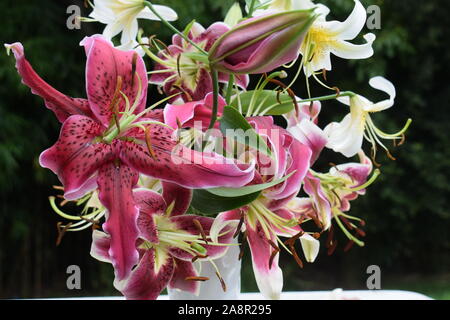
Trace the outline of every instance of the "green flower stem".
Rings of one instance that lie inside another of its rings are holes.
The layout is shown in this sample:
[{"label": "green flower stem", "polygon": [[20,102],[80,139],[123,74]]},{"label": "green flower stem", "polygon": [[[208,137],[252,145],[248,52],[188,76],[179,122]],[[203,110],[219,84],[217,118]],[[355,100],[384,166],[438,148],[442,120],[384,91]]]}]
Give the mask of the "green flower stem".
[{"label": "green flower stem", "polygon": [[211,120],[208,129],[212,129],[214,126],[217,119],[218,107],[219,89],[218,76],[218,72],[211,66],[210,65],[213,84],[213,104]]},{"label": "green flower stem", "polygon": [[144,5],[148,7],[160,20],[161,22],[174,32],[181,36],[181,37],[192,45],[202,53],[206,55],[208,54],[205,50],[200,47],[195,43],[187,36],[176,28],[171,23],[166,20],[155,10],[153,6],[150,2],[146,1],[144,1]]},{"label": "green flower stem", "polygon": [[255,7],[256,0],[252,0],[250,5],[249,8],[248,16],[251,17],[253,16],[253,14]]},{"label": "green flower stem", "polygon": [[356,95],[356,94],[350,91],[344,91],[346,92],[342,92],[337,95],[337,94],[330,95],[305,99],[297,101],[299,104],[304,103],[315,101],[320,101],[333,100],[340,97],[344,97],[347,96],[352,97]]},{"label": "green flower stem", "polygon": [[229,80],[227,85],[227,89],[225,99],[227,104],[230,104],[231,100],[232,91],[233,91],[234,82],[235,78],[233,74],[230,74],[229,76]]}]

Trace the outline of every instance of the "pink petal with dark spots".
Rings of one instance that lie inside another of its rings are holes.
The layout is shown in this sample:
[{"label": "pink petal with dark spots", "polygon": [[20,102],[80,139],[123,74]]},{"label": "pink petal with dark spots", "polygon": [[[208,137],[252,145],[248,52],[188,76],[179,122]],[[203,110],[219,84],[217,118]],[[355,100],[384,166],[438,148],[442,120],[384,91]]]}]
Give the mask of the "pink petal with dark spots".
[{"label": "pink petal with dark spots", "polygon": [[73,98],[63,94],[44,81],[34,70],[30,64],[25,58],[24,49],[21,43],[17,42],[10,45],[5,45],[13,51],[16,62],[16,67],[19,74],[22,78],[22,82],[30,88],[33,94],[39,95],[40,97],[44,99],[46,107],[54,112],[60,122],[64,122],[70,115],[81,115],[92,116],[87,99]]},{"label": "pink petal with dark spots", "polygon": [[254,174],[253,165],[237,163],[233,160],[214,153],[203,153],[192,150],[185,147],[173,140],[173,130],[164,126],[158,125],[149,125],[151,145],[153,151],[153,155],[150,153],[144,140],[138,140],[134,142],[123,142],[120,154],[120,158],[127,164],[143,174],[166,181],[175,183],[187,188],[207,188],[223,186],[230,187],[237,187],[242,186],[252,180]]},{"label": "pink petal with dark spots", "polygon": [[[111,42],[108,41],[99,35],[83,38],[80,44],[84,46],[87,55],[86,74],[86,89],[91,110],[100,122],[107,126],[110,122],[112,116],[111,103],[116,89],[118,76],[122,77],[122,85],[121,90],[128,98],[131,104],[138,98],[138,106],[135,113],[139,113],[145,108],[148,86],[146,68],[144,63],[141,57],[137,54],[135,70],[138,76],[132,75],[132,64],[135,50],[124,51],[114,48]],[[119,111],[125,110],[125,102],[122,98],[119,107]],[[141,96],[137,97],[139,82],[140,80],[142,84],[142,89]]]},{"label": "pink petal with dark spots", "polygon": [[101,135],[104,129],[100,124],[88,117],[75,115],[68,118],[63,124],[58,141],[53,146],[42,153],[40,157],[40,166],[51,169],[56,174],[57,174],[65,189],[65,197],[68,199],[73,199],[75,195],[80,196],[80,190],[86,189],[86,183],[97,170],[101,166],[106,162],[111,161],[114,156],[111,146],[100,142],[95,142],[95,138]]},{"label": "pink petal with dark spots", "polygon": [[126,278],[130,273],[133,267],[138,261],[138,253],[136,250],[136,240],[139,234],[137,226],[138,208],[135,203],[132,192],[132,188],[136,185],[138,179],[138,175],[135,171],[123,164],[110,162],[101,167],[98,174],[99,199],[108,211],[107,212],[106,221],[103,225],[103,229],[111,238],[111,243],[109,253],[115,272],[116,280],[120,281]]},{"label": "pink petal with dark spots", "polygon": [[159,243],[158,234],[153,215],[157,214],[162,215],[166,212],[167,207],[166,203],[163,198],[160,194],[151,190],[145,189],[138,189],[133,192],[136,204],[139,209],[139,213],[137,221],[137,226],[139,230],[140,237],[150,242],[157,244]]}]

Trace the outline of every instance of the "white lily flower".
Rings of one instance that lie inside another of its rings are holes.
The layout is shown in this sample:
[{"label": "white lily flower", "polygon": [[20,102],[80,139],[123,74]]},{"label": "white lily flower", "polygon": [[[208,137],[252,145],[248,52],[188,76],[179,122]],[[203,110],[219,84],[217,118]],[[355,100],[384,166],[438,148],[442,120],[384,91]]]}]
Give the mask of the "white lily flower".
[{"label": "white lily flower", "polygon": [[330,12],[329,8],[321,4],[315,4],[310,0],[274,0],[268,6],[266,10],[258,10],[255,14],[261,14],[274,11],[276,12],[294,10],[303,10],[316,8],[315,12],[319,15],[310,28],[300,49],[303,59],[304,70],[307,77],[310,77],[314,72],[323,70],[332,70],[331,59],[331,53],[341,58],[348,59],[363,59],[371,57],[373,54],[372,44],[376,38],[374,34],[370,33],[364,35],[365,44],[357,45],[347,41],[352,40],[358,36],[365,24],[367,16],[365,9],[359,0],[355,0],[355,5],[353,11],[344,22],[334,21],[326,21],[326,17]]},{"label": "white lily flower", "polygon": [[311,27],[300,50],[304,58],[304,66],[305,74],[309,77],[315,72],[323,69],[328,70],[332,70],[331,61],[331,53],[341,58],[348,59],[363,59],[371,57],[373,54],[372,44],[376,38],[374,34],[370,33],[363,36],[367,43],[358,45],[348,42],[348,40],[352,40],[358,36],[365,24],[367,15],[365,9],[359,0],[355,0],[355,5],[353,11],[344,22],[334,21],[326,21],[326,17],[329,12],[328,8],[322,5],[318,6],[316,12],[321,13]]},{"label": "white lily flower", "polygon": [[[122,32],[120,44],[127,45],[135,41],[138,31],[138,24],[137,19],[161,20],[146,6],[145,7],[144,0],[94,0],[94,5],[93,10],[90,15],[90,17],[102,23],[106,24],[103,34],[105,38],[110,39]],[[166,6],[160,5],[153,5],[154,9],[160,14],[162,18],[168,21],[172,21],[177,20],[178,17],[175,11]]]},{"label": "white lily flower", "polygon": [[342,97],[337,99],[350,107],[350,113],[345,116],[341,122],[335,122],[331,123],[325,127],[324,131],[328,138],[327,147],[348,157],[354,156],[362,147],[363,137],[372,144],[373,156],[375,156],[377,143],[386,150],[389,156],[392,157],[387,149],[379,138],[393,140],[402,139],[404,133],[412,121],[409,119],[403,129],[396,133],[392,134],[388,134],[377,128],[371,118],[370,113],[382,111],[387,109],[393,106],[396,93],[394,85],[385,78],[379,76],[370,79],[369,83],[371,87],[383,91],[389,95],[389,99],[374,103],[359,95],[355,95],[351,97]]}]

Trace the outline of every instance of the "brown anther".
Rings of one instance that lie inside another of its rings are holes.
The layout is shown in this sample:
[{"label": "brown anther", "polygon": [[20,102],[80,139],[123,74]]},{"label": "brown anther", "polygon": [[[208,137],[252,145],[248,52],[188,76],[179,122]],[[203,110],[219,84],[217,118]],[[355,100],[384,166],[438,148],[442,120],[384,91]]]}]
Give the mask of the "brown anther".
[{"label": "brown anther", "polygon": [[58,222],[57,224],[57,228],[58,234],[56,242],[56,246],[59,246],[61,242],[63,237],[68,229],[71,227],[72,223],[73,222],[71,222],[64,226],[62,226],[62,222]]},{"label": "brown anther", "polygon": [[177,128],[180,129],[182,128],[182,126],[181,122],[177,116],[176,119]]},{"label": "brown anther", "polygon": [[381,168],[381,164],[378,163],[375,158],[376,154],[375,153],[375,149],[376,148],[372,147],[371,152],[371,158],[374,165],[379,168],[380,166]]},{"label": "brown anther", "polygon": [[326,248],[327,248],[331,247],[334,237],[334,228],[335,227],[331,226],[328,232],[328,235],[326,241]]},{"label": "brown anther", "polygon": [[209,244],[208,243],[205,231],[204,231],[203,227],[200,222],[199,220],[195,219],[192,220],[192,221],[199,231],[205,244]]},{"label": "brown anther", "polygon": [[316,215],[312,215],[311,218],[318,228],[321,229],[323,228],[323,224],[320,221]]},{"label": "brown anther", "polygon": [[358,235],[362,237],[365,237],[366,235],[366,233],[362,230],[358,228],[355,229],[355,230]]},{"label": "brown anther", "polygon": [[136,71],[136,66],[138,54],[135,51],[132,58],[132,62],[131,79],[131,85],[133,88],[134,84],[134,80]]},{"label": "brown anther", "polygon": [[183,88],[180,86],[176,84],[175,84],[171,86],[179,90],[185,95],[188,102],[192,102],[193,100],[192,96]]},{"label": "brown anther", "polygon": [[197,253],[197,255],[192,258],[191,261],[192,263],[199,259],[204,259],[208,257],[208,255],[204,255]]},{"label": "brown anther", "polygon": [[289,246],[290,251],[291,249],[291,253],[292,253],[295,260],[299,266],[301,268],[305,267],[304,266],[302,261],[298,255],[294,247],[295,246]]},{"label": "brown anther", "polygon": [[327,71],[324,67],[322,70],[322,75],[325,80],[326,82],[327,80]]},{"label": "brown anther", "polygon": [[60,204],[61,207],[68,203],[70,201],[66,199],[65,199],[61,201]]},{"label": "brown anther", "polygon": [[386,150],[386,153],[389,159],[394,161],[397,159],[393,156],[392,155],[389,151],[390,150]]},{"label": "brown anther", "polygon": [[265,74],[266,80],[271,83],[275,84],[286,90],[288,94],[291,98],[293,101],[297,115],[299,114],[299,107],[297,101],[296,96],[293,90],[287,87],[287,85],[286,85],[280,81],[275,79],[271,79],[267,77],[267,74]]},{"label": "brown anther", "polygon": [[290,238],[283,243],[287,245],[290,247],[292,246],[293,247],[295,243],[300,237],[304,235],[305,232],[303,230],[299,232],[295,235]]},{"label": "brown anther", "polygon": [[280,250],[279,248],[272,240],[268,239],[268,243],[271,245],[274,250],[271,254],[270,258],[269,259],[269,269],[271,269],[272,264],[275,257],[278,253]]},{"label": "brown anther", "polygon": [[320,233],[316,232],[312,234],[312,237],[316,239],[319,239],[321,235]]},{"label": "brown anther", "polygon": [[89,7],[88,0],[84,0],[84,2],[83,3],[85,8],[88,8]]},{"label": "brown anther", "polygon": [[362,220],[362,218],[359,222],[359,223],[363,228],[366,224],[365,220]]},{"label": "brown anther", "polygon": [[347,228],[351,230],[355,229],[355,226],[351,223],[350,223],[348,219],[344,217],[340,217],[340,218],[344,223],[347,227]]},{"label": "brown anther", "polygon": [[62,186],[53,185],[52,187],[54,188],[52,189],[64,191],[64,187]]},{"label": "brown anther", "polygon": [[346,245],[343,250],[344,252],[348,252],[353,246],[354,245],[354,241],[352,240],[350,240]]},{"label": "brown anther", "polygon": [[243,235],[241,240],[240,251],[238,258],[238,260],[241,260],[244,254],[244,244],[246,243],[247,237],[247,232],[245,232],[247,231],[243,232]]},{"label": "brown anther", "polygon": [[239,234],[241,230],[242,226],[244,222],[244,215],[242,211],[241,212],[241,217],[235,232],[233,236],[233,238],[236,238]]},{"label": "brown anther", "polygon": [[336,240],[332,241],[332,242],[328,248],[327,253],[328,255],[332,255],[334,252],[337,246],[338,242],[339,241]]},{"label": "brown anther", "polygon": [[209,277],[195,276],[190,276],[185,278],[186,281],[205,281],[209,280]]},{"label": "brown anther", "polygon": [[109,110],[113,112],[115,112],[118,101],[120,97],[120,92],[122,88],[123,80],[121,76],[117,76],[116,85],[116,87],[112,98],[109,106]]},{"label": "brown anther", "polygon": [[221,284],[223,291],[226,292],[227,290],[226,284],[224,280],[218,272],[216,272],[216,276],[217,276]]},{"label": "brown anther", "polygon": [[147,148],[149,152],[150,157],[154,160],[156,160],[156,155],[153,149],[151,141],[151,135],[150,128],[147,128],[145,131],[145,139],[147,147]]},{"label": "brown anther", "polygon": [[400,146],[404,144],[406,140],[406,136],[405,134],[401,134],[401,139],[397,145],[398,146]]},{"label": "brown anther", "polygon": [[336,92],[336,97],[339,97],[340,96],[340,92],[341,92],[339,88],[335,86],[331,88]]}]

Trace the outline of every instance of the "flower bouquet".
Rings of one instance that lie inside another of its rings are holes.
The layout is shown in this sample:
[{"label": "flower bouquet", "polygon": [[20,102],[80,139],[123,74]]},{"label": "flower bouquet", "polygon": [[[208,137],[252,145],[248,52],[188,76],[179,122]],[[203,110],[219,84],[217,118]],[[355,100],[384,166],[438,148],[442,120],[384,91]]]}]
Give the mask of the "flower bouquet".
[{"label": "flower bouquet", "polygon": [[[349,214],[350,202],[364,194],[380,173],[376,159],[378,147],[384,149],[389,158],[394,159],[382,140],[393,140],[396,146],[402,144],[411,119],[398,133],[387,134],[375,125],[371,114],[393,107],[396,92],[392,83],[381,77],[370,78],[369,85],[388,94],[388,99],[374,103],[358,94],[327,84],[326,72],[331,71],[331,54],[346,59],[364,59],[373,55],[372,44],[376,37],[371,33],[364,35],[365,44],[349,43],[359,34],[366,21],[366,11],[359,1],[355,0],[353,12],[342,22],[327,20],[328,7],[305,0],[249,0],[245,7],[237,3],[232,6],[223,22],[217,22],[206,28],[193,20],[181,31],[171,24],[178,16],[171,8],[142,0],[93,0],[91,16],[80,21],[106,23],[103,34],[86,37],[80,44],[86,52],[86,98],[72,98],[58,91],[40,78],[26,58],[23,46],[19,42],[4,45],[14,54],[17,69],[24,84],[43,99],[47,108],[53,111],[62,125],[59,137],[55,144],[40,155],[40,165],[53,171],[61,181],[62,201],[50,196],[50,205],[66,222],[58,223],[59,241],[65,232],[92,229],[91,255],[98,260],[112,264],[115,276],[114,285],[127,299],[156,299],[166,287],[199,295],[202,283],[217,282],[226,292],[227,282],[217,261],[239,246],[241,252],[234,260],[247,259],[242,250],[247,244],[250,249],[254,275],[259,289],[266,298],[279,299],[283,285],[283,275],[278,263],[280,254],[290,255],[299,267],[316,260],[321,241],[330,255],[336,248],[335,231],[342,231],[348,239],[344,251],[354,245],[363,246],[365,221]],[[315,171],[314,165],[325,147],[355,161],[331,166],[328,172]],[[337,100],[342,103],[343,120],[319,127],[319,115],[328,100]],[[149,30],[139,29],[138,19],[157,20],[174,33],[170,44],[165,43]],[[327,96],[314,96],[310,89],[309,82],[313,80],[331,92]],[[78,215],[64,213],[61,206],[70,201],[81,207]],[[306,91],[298,94],[291,88],[301,77],[306,81]],[[156,86],[164,98],[159,100],[147,95],[149,84]],[[202,275],[202,266],[212,266],[217,279]],[[369,157],[362,149],[364,139],[372,145]],[[120,34],[120,44],[111,40]]]}]

